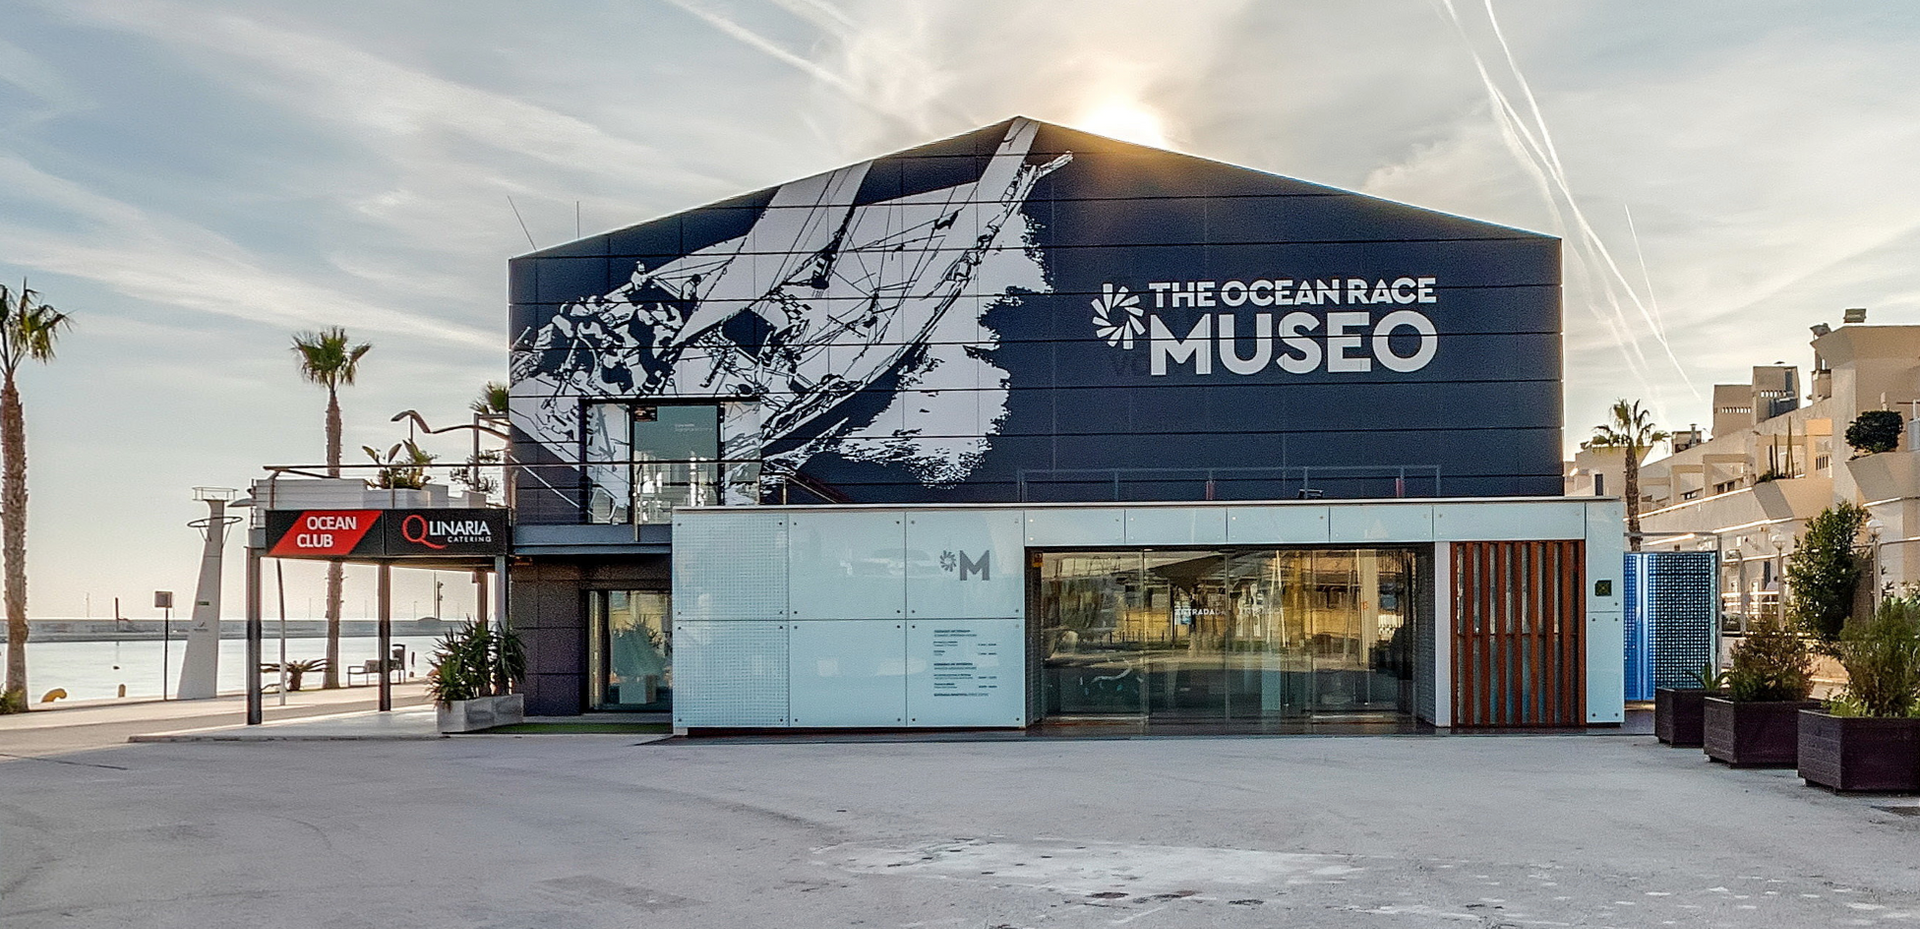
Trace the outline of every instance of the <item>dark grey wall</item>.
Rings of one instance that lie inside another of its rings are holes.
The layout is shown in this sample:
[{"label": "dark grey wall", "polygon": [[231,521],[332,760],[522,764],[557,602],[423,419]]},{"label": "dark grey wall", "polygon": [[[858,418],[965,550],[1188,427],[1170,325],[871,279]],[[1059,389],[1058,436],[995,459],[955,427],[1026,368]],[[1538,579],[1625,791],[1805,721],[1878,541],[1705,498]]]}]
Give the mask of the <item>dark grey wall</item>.
[{"label": "dark grey wall", "polygon": [[[1021,119],[842,170],[515,259],[510,264],[517,460],[538,464],[578,460],[583,446],[553,426],[591,398],[752,399],[762,410],[760,432],[735,434],[729,454],[785,460],[858,502],[1286,498],[1309,486],[1329,497],[1559,495],[1562,423],[1559,240]],[[557,467],[521,484],[521,522],[577,520],[578,475]],[[1305,347],[1268,339],[1271,358],[1255,372],[1228,371],[1226,353],[1256,357],[1255,328],[1277,326],[1289,313],[1306,313]],[[1403,359],[1432,351],[1416,370],[1393,370],[1372,337],[1388,314],[1410,312],[1432,325],[1430,339],[1410,324],[1384,332],[1386,353]],[[1337,299],[1281,305],[1271,300],[1273,281],[1339,283]],[[1158,353],[1205,323],[1209,369]],[[1342,371],[1327,362],[1334,313],[1360,337],[1338,350],[1357,360]],[[1206,297],[1174,300],[1172,287],[1198,288]],[[1319,365],[1281,365],[1319,352]],[[911,298],[947,292],[952,301]]]},{"label": "dark grey wall", "polygon": [[525,685],[528,715],[576,715],[585,711],[588,692],[587,670],[588,624],[587,592],[594,590],[670,590],[670,566],[667,556],[608,556],[592,559],[520,559],[510,568],[509,620],[526,647],[528,669]]}]

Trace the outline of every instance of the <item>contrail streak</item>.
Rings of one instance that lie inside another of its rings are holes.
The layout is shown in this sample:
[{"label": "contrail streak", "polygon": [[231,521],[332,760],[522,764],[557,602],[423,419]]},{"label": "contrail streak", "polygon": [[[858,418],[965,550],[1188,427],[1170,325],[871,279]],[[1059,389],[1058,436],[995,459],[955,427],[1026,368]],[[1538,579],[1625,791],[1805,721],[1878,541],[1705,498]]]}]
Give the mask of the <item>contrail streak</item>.
[{"label": "contrail streak", "polygon": [[841,76],[809,60],[786,49],[753,31],[717,13],[705,9],[685,0],[666,0],[670,4],[699,19],[726,35],[744,44],[792,67],[816,79],[853,95],[857,95],[857,89]]},{"label": "contrail streak", "polygon": [[1647,292],[1647,299],[1656,320],[1661,322],[1661,330],[1664,335],[1663,318],[1660,313],[1649,270],[1641,248],[1641,244],[1629,205],[1622,204],[1635,252],[1643,277],[1643,282]]},{"label": "contrail streak", "polygon": [[[1651,380],[1648,360],[1639,342],[1642,333],[1652,337],[1694,397],[1701,395],[1673,351],[1657,306],[1642,301],[1576,199],[1536,98],[1500,28],[1491,0],[1484,0],[1489,26],[1505,57],[1507,73],[1525,104],[1526,116],[1498,85],[1468,34],[1452,0],[1438,0],[1465,43],[1485,87],[1504,140],[1542,193],[1556,227],[1564,231],[1572,226],[1575,270],[1593,286],[1606,307],[1590,302],[1589,307],[1614,338],[1630,370],[1649,394],[1659,394]],[[1624,302],[1630,302],[1644,326],[1635,326]]]},{"label": "contrail streak", "polygon": [[[1530,85],[1520,69],[1495,15],[1492,0],[1484,0],[1487,15],[1494,34],[1500,44],[1514,79],[1526,100],[1540,134],[1542,148],[1551,168],[1551,172],[1581,231],[1585,247],[1599,258],[1647,323],[1653,336],[1684,383],[1697,400],[1701,396],[1684,367],[1679,362],[1665,334],[1663,323],[1656,312],[1640,301],[1603,240],[1589,223],[1573,194]],[[1618,306],[1613,289],[1608,286],[1609,301],[1615,304],[1615,310],[1624,317],[1624,310]]]},{"label": "contrail streak", "polygon": [[[1505,93],[1493,78],[1466,31],[1450,0],[1439,0],[1465,44],[1489,97],[1491,108],[1503,139],[1521,167],[1532,178],[1548,209],[1553,226],[1564,238],[1567,227],[1546,159],[1539,143]],[[1589,303],[1589,309],[1605,328],[1622,354],[1630,372],[1648,394],[1654,391],[1647,369],[1646,360],[1637,342],[1627,330],[1626,321],[1616,305],[1611,305],[1612,314],[1604,313],[1599,306]],[[1573,274],[1584,283],[1593,280],[1586,261],[1575,241],[1576,248],[1566,256],[1572,260]],[[1589,295],[1596,289],[1606,292],[1604,288],[1583,288]]]},{"label": "contrail streak", "polygon": [[858,32],[857,24],[841,10],[822,0],[774,0],[775,5],[843,37],[850,36]]},{"label": "contrail streak", "polygon": [[916,133],[921,131],[913,120],[876,105],[866,91],[841,75],[787,49],[738,23],[715,12],[703,8],[688,0],[665,0],[671,5],[699,19],[720,32],[841,92],[853,103],[904,128]]}]

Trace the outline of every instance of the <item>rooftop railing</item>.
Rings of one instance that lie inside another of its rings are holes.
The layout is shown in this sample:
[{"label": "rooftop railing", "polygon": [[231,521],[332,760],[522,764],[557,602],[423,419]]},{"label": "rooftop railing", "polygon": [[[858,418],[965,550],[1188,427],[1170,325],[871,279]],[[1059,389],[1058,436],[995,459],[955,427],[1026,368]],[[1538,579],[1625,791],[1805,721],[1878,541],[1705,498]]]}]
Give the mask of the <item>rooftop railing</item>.
[{"label": "rooftop railing", "polygon": [[[325,465],[275,465],[267,468],[268,478],[255,484],[256,510],[274,508],[414,508],[460,506],[508,506],[519,523],[652,526],[669,522],[675,509],[686,506],[857,503],[854,495],[776,459],[639,459],[548,461],[535,462],[343,464],[332,480]],[[1278,466],[1219,468],[1186,467],[1022,470],[1008,488],[1015,503],[1441,497],[1443,476],[1437,466]]]}]

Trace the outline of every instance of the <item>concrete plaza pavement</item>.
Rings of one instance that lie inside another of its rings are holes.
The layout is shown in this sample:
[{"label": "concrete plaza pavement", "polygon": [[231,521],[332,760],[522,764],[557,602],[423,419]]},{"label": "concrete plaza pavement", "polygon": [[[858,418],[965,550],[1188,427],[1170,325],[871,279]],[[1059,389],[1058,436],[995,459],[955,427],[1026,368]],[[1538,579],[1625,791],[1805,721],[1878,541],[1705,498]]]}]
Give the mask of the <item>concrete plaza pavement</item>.
[{"label": "concrete plaza pavement", "polygon": [[459,737],[434,741],[158,743],[0,763],[0,924],[12,929],[83,927],[777,927],[1620,926],[1828,927],[1920,925],[1920,816],[1916,798],[1845,798],[1805,787],[1788,771],[1729,770],[1641,736],[1234,738],[969,742],[727,742],[542,735]]}]

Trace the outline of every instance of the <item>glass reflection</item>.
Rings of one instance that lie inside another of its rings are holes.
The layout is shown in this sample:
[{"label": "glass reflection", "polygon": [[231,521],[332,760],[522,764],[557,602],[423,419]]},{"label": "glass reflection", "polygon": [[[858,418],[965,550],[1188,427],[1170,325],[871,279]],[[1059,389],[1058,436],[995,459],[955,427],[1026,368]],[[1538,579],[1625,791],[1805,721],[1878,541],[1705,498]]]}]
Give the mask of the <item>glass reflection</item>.
[{"label": "glass reflection", "polygon": [[1351,550],[1160,550],[1044,553],[1037,556],[1032,616],[1039,622],[1045,711],[1050,716],[1141,716],[1178,721],[1396,717],[1412,712],[1415,626],[1423,620],[1415,607],[1416,577],[1424,552],[1383,548]]},{"label": "glass reflection", "polygon": [[672,689],[671,656],[670,594],[659,591],[595,591],[590,595],[592,606],[590,672],[593,685],[592,702],[595,709],[635,711],[670,710]]}]

